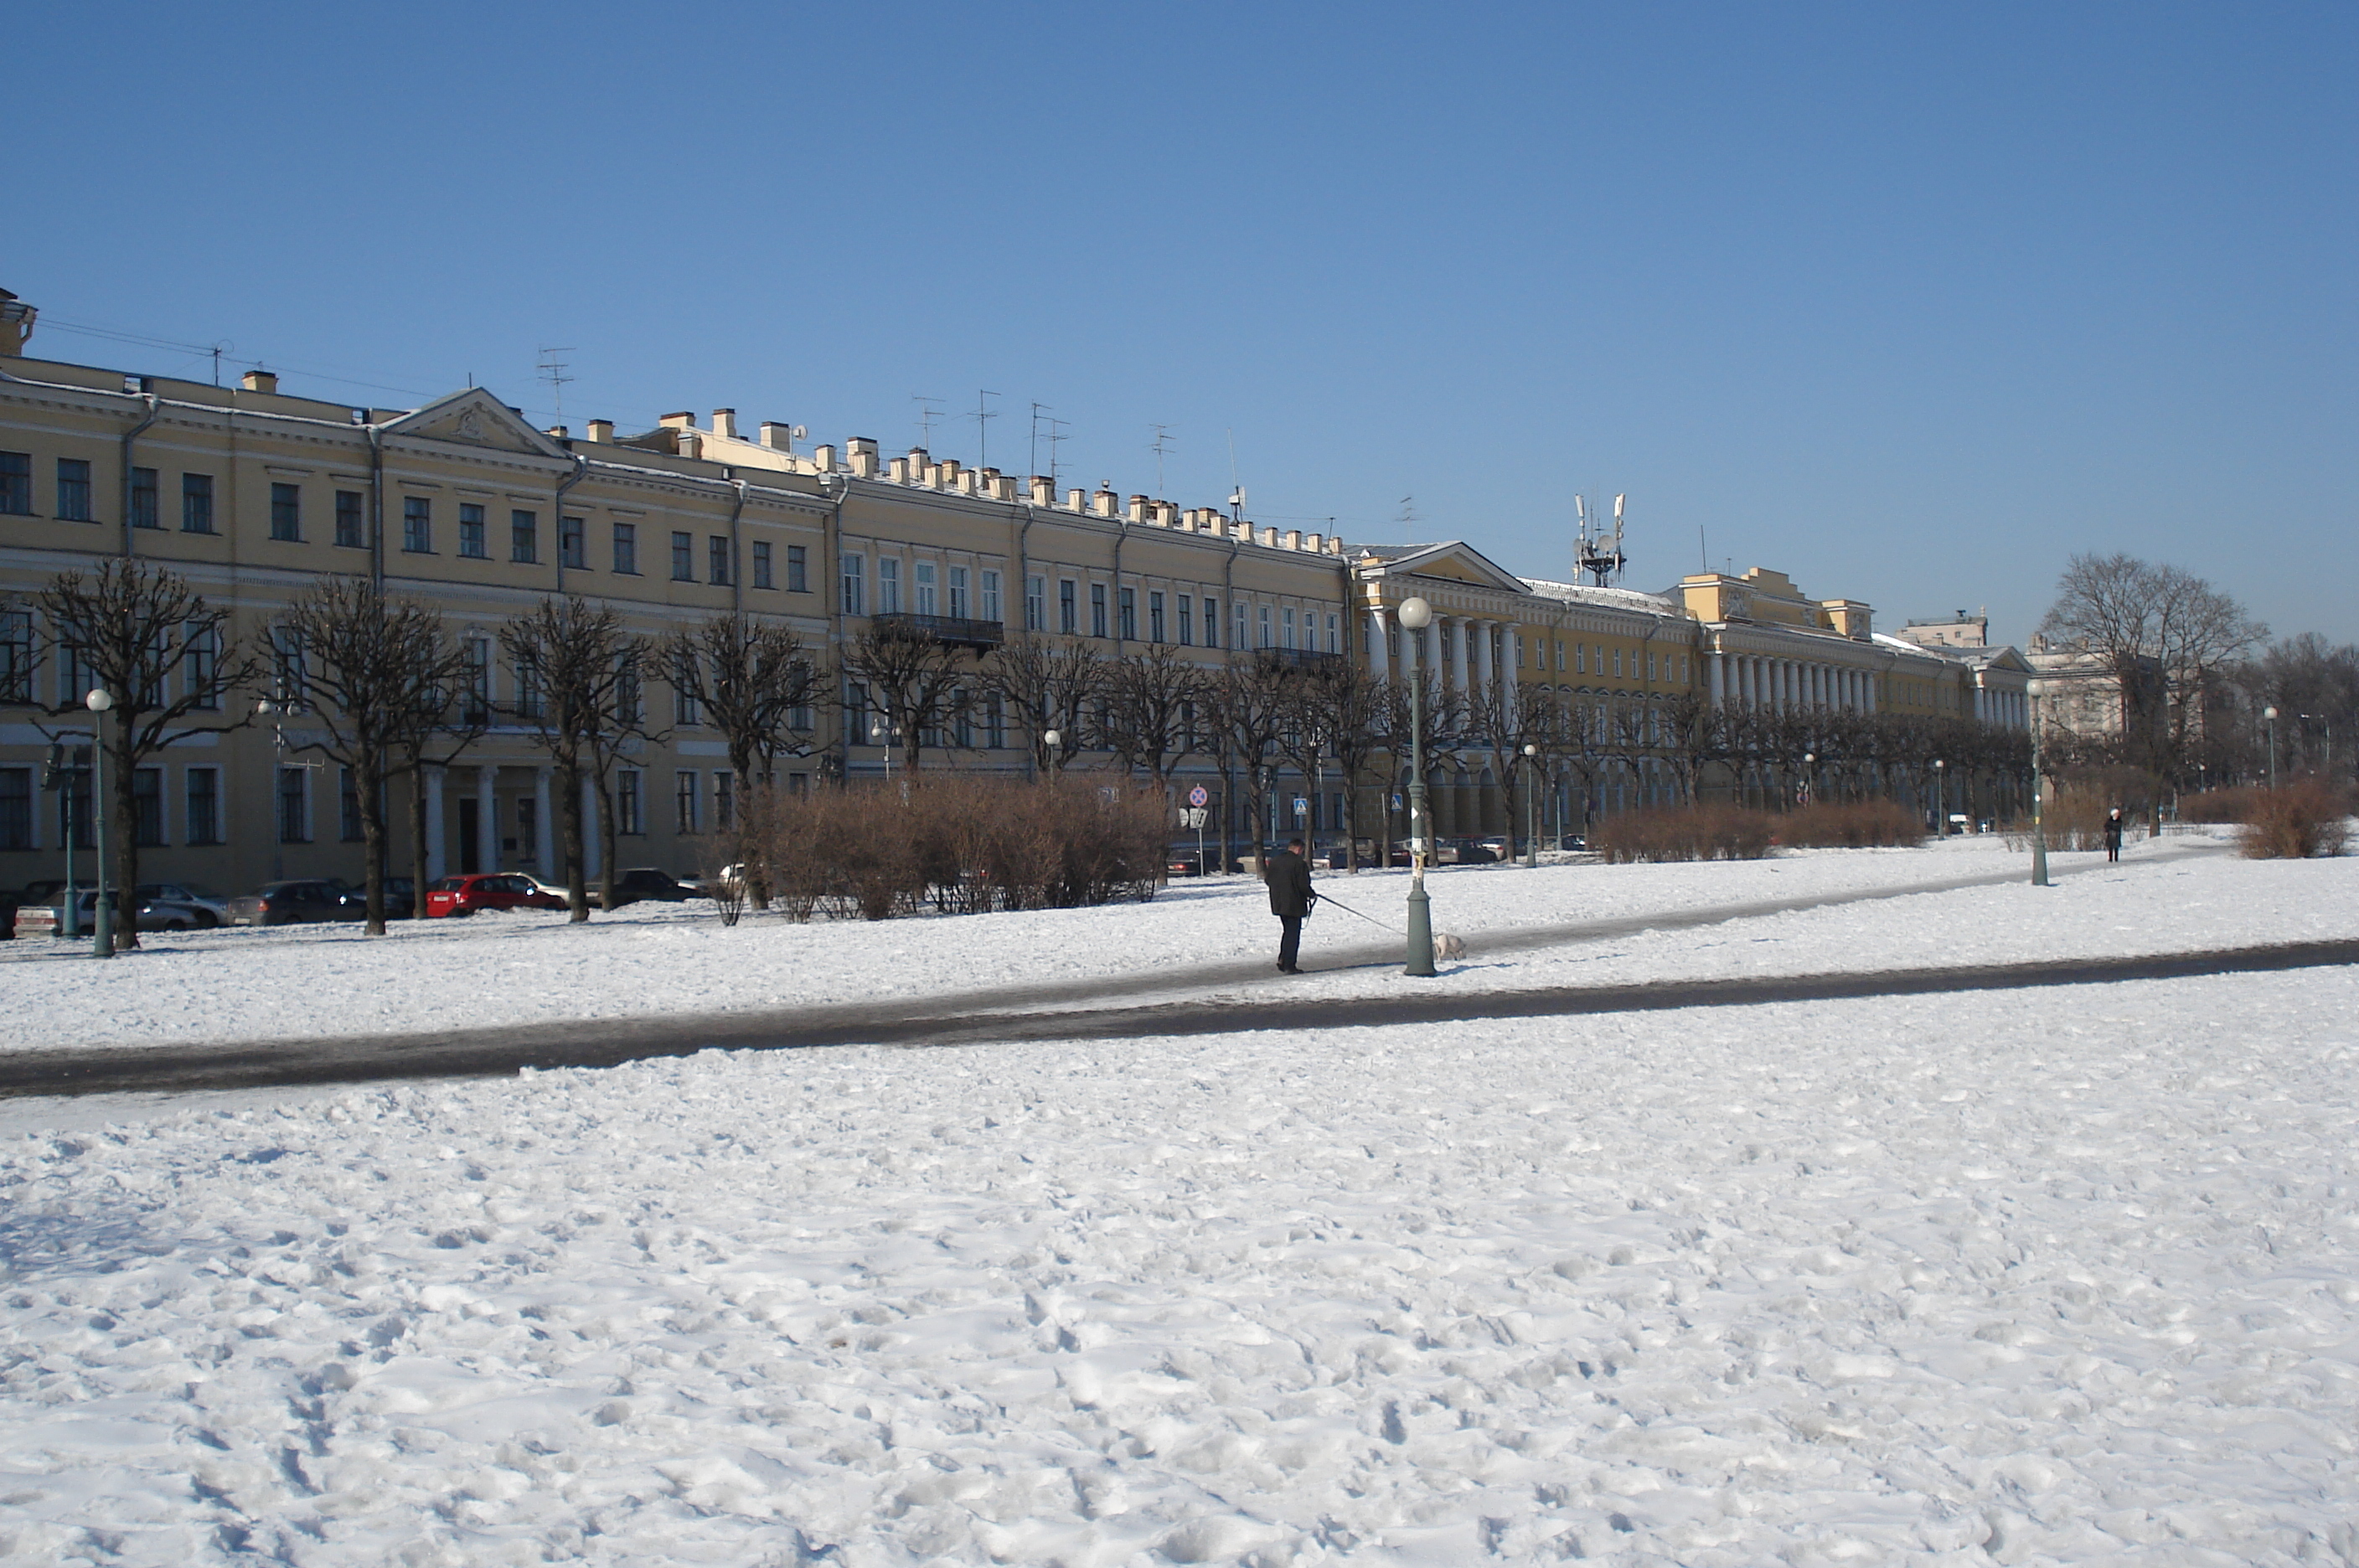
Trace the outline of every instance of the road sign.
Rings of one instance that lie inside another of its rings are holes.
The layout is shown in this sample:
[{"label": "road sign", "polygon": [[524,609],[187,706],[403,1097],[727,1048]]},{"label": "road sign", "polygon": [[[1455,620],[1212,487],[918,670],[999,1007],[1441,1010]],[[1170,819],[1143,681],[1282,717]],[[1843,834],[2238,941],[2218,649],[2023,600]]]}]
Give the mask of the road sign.
[{"label": "road sign", "polygon": [[1200,785],[1191,789],[1187,798],[1190,806],[1198,808],[1208,806],[1210,797],[1209,790],[1204,787]]},{"label": "road sign", "polygon": [[1183,808],[1180,813],[1181,826],[1192,829],[1200,829],[1203,826],[1208,813],[1203,808]]},{"label": "road sign", "polygon": [[1308,814],[1310,805],[1309,797],[1296,796],[1293,800],[1294,815],[1299,820]]},{"label": "road sign", "polygon": [[1399,792],[1394,792],[1391,796],[1391,808],[1397,811],[1402,808],[1403,799]]}]

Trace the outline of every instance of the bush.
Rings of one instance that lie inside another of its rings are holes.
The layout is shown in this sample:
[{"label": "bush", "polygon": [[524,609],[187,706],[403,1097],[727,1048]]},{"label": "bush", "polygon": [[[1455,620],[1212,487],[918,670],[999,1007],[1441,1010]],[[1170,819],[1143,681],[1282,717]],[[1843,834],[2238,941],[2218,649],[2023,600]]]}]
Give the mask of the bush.
[{"label": "bush", "polygon": [[1648,808],[1603,820],[1588,836],[1589,847],[1612,864],[1675,862],[1705,859],[1756,859],[1765,857],[1771,846],[1776,819],[1767,812],[1734,805],[1711,803],[1680,808]]},{"label": "bush", "polygon": [[2239,823],[2250,821],[2258,791],[2248,788],[2223,788],[2212,789],[2183,797],[2179,802],[2179,821],[2194,823]]},{"label": "bush", "polygon": [[[2104,845],[2104,827],[2110,809],[2120,802],[2100,785],[2070,780],[2053,788],[2043,803],[2042,819],[2048,847],[2054,852],[2100,850]],[[2028,848],[2032,825],[2027,816],[2007,823],[2005,830],[2010,848]],[[2125,819],[2125,838],[2131,822]]]},{"label": "bush", "polygon": [[1161,884],[1168,811],[1159,794],[1126,780],[1110,785],[1068,776],[1034,784],[950,776],[762,798],[749,818],[759,877],[790,918],[802,921],[815,913],[877,920],[916,911],[928,902],[945,914],[1093,905],[1122,898],[1149,899]]},{"label": "bush", "polygon": [[1777,821],[1777,842],[1791,847],[1916,847],[1927,837],[1924,826],[1914,812],[1888,800],[1854,802],[1814,802],[1788,813]]},{"label": "bush", "polygon": [[2241,844],[2242,853],[2249,858],[2305,858],[2316,855],[2339,855],[2347,843],[2349,800],[2318,782],[2308,780],[2276,789],[2255,789]]}]

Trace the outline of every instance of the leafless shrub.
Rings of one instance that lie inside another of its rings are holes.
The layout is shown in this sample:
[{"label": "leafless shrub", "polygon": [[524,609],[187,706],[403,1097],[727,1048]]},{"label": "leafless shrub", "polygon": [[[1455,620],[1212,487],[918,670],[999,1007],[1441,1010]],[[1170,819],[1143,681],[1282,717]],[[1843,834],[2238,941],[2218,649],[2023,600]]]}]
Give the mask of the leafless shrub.
[{"label": "leafless shrub", "polygon": [[1613,864],[1762,858],[1769,852],[1778,819],[1769,813],[1728,804],[1709,803],[1688,807],[1647,809],[1607,819],[1589,835],[1589,846]]},{"label": "leafless shrub", "polygon": [[2233,787],[2212,789],[2183,797],[2179,803],[2179,821],[2195,823],[2243,823],[2250,821],[2260,791],[2249,788]]},{"label": "leafless shrub", "polygon": [[1879,800],[1855,802],[1812,802],[1776,820],[1777,841],[1788,847],[1912,847],[1921,844],[1926,835],[1923,824],[1914,812],[1893,801]]},{"label": "leafless shrub", "polygon": [[2305,780],[2276,789],[2256,790],[2241,843],[2242,853],[2248,858],[2303,858],[2343,855],[2347,844],[2350,800],[2315,780]]}]

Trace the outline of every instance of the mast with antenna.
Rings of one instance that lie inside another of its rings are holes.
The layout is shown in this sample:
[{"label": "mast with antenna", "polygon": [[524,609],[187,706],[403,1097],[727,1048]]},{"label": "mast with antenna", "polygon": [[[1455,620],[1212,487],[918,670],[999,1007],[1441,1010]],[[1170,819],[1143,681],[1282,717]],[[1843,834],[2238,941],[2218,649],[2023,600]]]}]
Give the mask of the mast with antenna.
[{"label": "mast with antenna", "polygon": [[1243,509],[1246,502],[1246,493],[1241,483],[1236,457],[1233,426],[1227,430],[1227,439],[1232,468],[1233,490],[1228,499],[1232,523],[1241,521]]},{"label": "mast with antenna", "polygon": [[978,469],[988,467],[987,453],[987,421],[998,417],[996,410],[988,410],[984,399],[1000,394],[979,389],[977,408],[974,416],[978,430]]},{"label": "mast with antenna", "polygon": [[920,448],[929,452],[931,443],[930,431],[932,423],[941,417],[942,411],[934,406],[940,399],[928,395],[912,395],[912,400],[921,404],[919,420],[921,432]]},{"label": "mast with antenna", "polygon": [[1610,587],[1621,577],[1627,561],[1623,550],[1625,495],[1615,495],[1610,533],[1601,519],[1593,519],[1586,510],[1585,497],[1576,494],[1577,538],[1575,561],[1577,576],[1586,574],[1592,586]]},{"label": "mast with antenna", "polygon": [[1157,478],[1156,495],[1159,499],[1166,494],[1164,460],[1167,451],[1176,444],[1171,436],[1171,427],[1163,423],[1151,423],[1151,429],[1157,433],[1149,447],[1157,458]]},{"label": "mast with antenna", "polygon": [[570,374],[570,364],[560,356],[574,352],[571,347],[552,347],[544,345],[540,348],[537,367],[538,378],[551,387],[554,410],[559,423],[562,423],[562,387],[576,378]]}]

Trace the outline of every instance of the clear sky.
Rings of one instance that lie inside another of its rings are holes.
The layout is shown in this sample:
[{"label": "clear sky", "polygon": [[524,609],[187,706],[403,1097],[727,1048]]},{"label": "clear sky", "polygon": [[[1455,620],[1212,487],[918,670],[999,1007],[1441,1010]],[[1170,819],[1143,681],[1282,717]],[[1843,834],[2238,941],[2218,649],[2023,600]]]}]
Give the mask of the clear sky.
[{"label": "clear sky", "polygon": [[2359,641],[2354,258],[2359,252],[2359,6],[2145,4],[923,6],[29,6],[11,16],[0,281],[45,310],[33,353],[155,373],[211,375],[206,356],[67,332],[68,323],[229,350],[225,364],[280,368],[287,391],[405,406],[475,379],[555,423],[538,351],[565,348],[564,417],[646,428],[663,411],[722,408],[906,449],[932,395],[937,452],[978,458],[977,391],[991,390],[990,463],[1029,470],[1033,402],[1067,422],[1058,466],[1070,482],[1155,491],[1154,424],[1169,426],[1162,494],[1185,506],[1222,502],[1235,462],[1256,515],[1370,542],[1461,536],[1522,573],[1569,576],[1573,494],[1629,493],[1631,586],[1658,588],[1708,561],[1787,569],[1813,596],[1867,599],[1886,625],[1986,605],[2002,641],[2027,637],[2071,552],[2125,550],[2205,572],[2275,627]]}]

